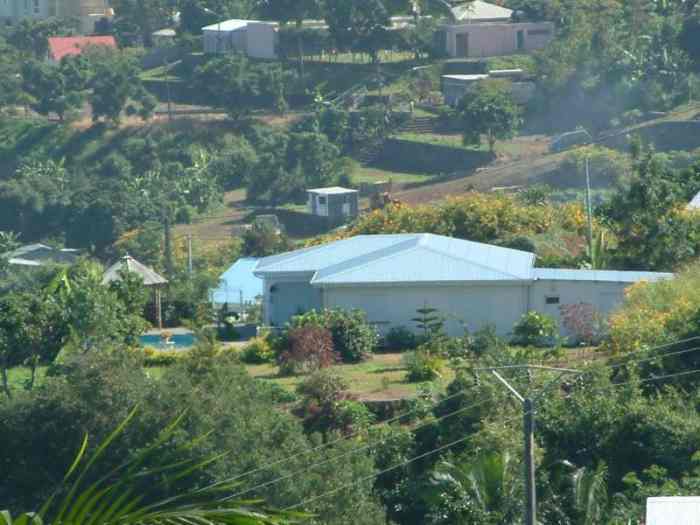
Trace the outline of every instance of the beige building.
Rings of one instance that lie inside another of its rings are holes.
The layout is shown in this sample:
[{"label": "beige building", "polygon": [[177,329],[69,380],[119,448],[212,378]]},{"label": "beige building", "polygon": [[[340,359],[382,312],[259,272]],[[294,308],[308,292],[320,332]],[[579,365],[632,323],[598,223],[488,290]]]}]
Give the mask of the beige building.
[{"label": "beige building", "polygon": [[0,0],[0,20],[10,24],[14,24],[25,18],[40,20],[53,17],[66,18],[74,18],[80,20],[80,31],[84,34],[89,34],[94,32],[96,22],[103,18],[111,18],[114,13],[107,0]]},{"label": "beige building", "polygon": [[453,11],[453,20],[441,27],[440,38],[444,38],[446,52],[452,58],[479,58],[524,53],[544,48],[554,36],[554,25],[550,22],[512,22],[513,11],[503,7],[476,0],[467,4],[455,7]]}]

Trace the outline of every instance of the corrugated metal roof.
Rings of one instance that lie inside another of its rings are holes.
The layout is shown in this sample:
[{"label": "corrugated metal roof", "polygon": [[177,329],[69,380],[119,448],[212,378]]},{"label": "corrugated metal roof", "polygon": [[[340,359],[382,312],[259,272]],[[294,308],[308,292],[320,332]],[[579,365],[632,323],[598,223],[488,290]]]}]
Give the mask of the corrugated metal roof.
[{"label": "corrugated metal roof", "polygon": [[223,273],[220,277],[219,286],[211,292],[211,299],[213,303],[218,304],[240,305],[242,300],[244,304],[254,302],[257,298],[263,295],[263,281],[253,273],[258,262],[259,258],[241,258]]},{"label": "corrugated metal roof", "polygon": [[274,26],[278,26],[277,22],[266,21],[237,19],[232,19],[223,21],[203,27],[202,28],[203,31],[226,32],[244,28],[251,24],[260,24]]},{"label": "corrugated metal roof", "polygon": [[168,281],[153,270],[139,262],[131,256],[126,255],[106,270],[103,277],[102,283],[107,284],[113,281],[117,281],[121,280],[121,271],[127,271],[135,273],[141,277],[145,286],[165,285]]},{"label": "corrugated metal roof", "polygon": [[530,280],[534,257],[531,253],[432,234],[398,234],[394,235],[364,235],[294,252],[263,259],[259,263],[255,274],[264,276],[282,273],[314,273],[312,284],[392,283],[515,280]]},{"label": "corrugated metal roof", "polygon": [[307,192],[322,194],[336,194],[357,193],[359,190],[345,188],[336,186],[334,187],[318,188],[312,189],[308,189]]},{"label": "corrugated metal roof", "polygon": [[561,269],[535,268],[533,272],[534,277],[539,280],[545,280],[607,282],[618,282],[631,283],[643,280],[650,281],[654,281],[672,278],[674,274],[670,273],[635,271],[597,270]]}]

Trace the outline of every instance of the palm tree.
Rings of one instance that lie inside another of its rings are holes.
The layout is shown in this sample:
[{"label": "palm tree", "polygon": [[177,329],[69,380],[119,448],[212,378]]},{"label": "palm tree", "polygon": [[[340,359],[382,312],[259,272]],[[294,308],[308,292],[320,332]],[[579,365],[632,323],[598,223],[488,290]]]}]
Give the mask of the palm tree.
[{"label": "palm tree", "polygon": [[600,525],[607,522],[606,518],[608,507],[607,482],[607,466],[601,462],[594,468],[578,467],[567,461],[558,462],[559,469],[555,469],[554,483],[557,493],[563,495],[563,505],[555,505],[554,513],[573,525]]},{"label": "palm tree", "polygon": [[[232,501],[229,495],[237,486],[226,480],[152,501],[150,495],[188,477],[217,460],[225,454],[201,460],[181,460],[167,465],[149,466],[145,462],[154,458],[169,442],[185,414],[182,414],[165,429],[154,443],[88,485],[85,478],[108,447],[125,429],[137,412],[135,408],[112,434],[103,441],[89,458],[85,457],[88,441],[87,435],[61,485],[36,512],[25,512],[13,517],[9,511],[0,511],[0,525],[240,525],[278,525],[292,523],[306,516],[299,513],[281,513],[261,510],[257,501]],[[65,494],[59,500],[58,493]],[[186,447],[195,444],[191,441]]]},{"label": "palm tree", "polygon": [[500,523],[512,523],[519,512],[517,492],[519,486],[517,476],[519,470],[508,451],[484,454],[469,461],[455,464],[445,461],[439,464],[433,476],[435,482],[439,485],[451,485],[459,489],[466,494],[473,500],[480,512],[486,515],[501,516],[496,520]]}]

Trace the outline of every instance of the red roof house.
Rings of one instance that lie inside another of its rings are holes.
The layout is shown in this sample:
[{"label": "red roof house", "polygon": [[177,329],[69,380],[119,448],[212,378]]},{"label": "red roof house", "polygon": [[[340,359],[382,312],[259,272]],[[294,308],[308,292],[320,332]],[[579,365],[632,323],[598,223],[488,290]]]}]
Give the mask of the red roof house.
[{"label": "red roof house", "polygon": [[83,49],[88,46],[97,45],[107,46],[116,49],[117,45],[114,36],[78,36],[76,37],[51,37],[48,39],[49,47],[49,60],[59,62],[64,56],[71,55],[77,55],[81,54]]}]

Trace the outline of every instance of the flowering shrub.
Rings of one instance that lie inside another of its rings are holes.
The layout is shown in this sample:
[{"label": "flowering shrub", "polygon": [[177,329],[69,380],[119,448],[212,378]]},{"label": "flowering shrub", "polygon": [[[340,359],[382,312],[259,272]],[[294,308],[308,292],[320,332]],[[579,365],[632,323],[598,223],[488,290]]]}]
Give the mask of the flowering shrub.
[{"label": "flowering shrub", "polygon": [[605,333],[606,325],[605,320],[590,303],[579,303],[577,304],[560,305],[560,310],[563,325],[571,335],[574,343],[591,345],[598,344],[601,340]]},{"label": "flowering shrub", "polygon": [[293,317],[287,330],[300,327],[313,326],[326,329],[331,333],[333,346],[343,362],[350,363],[358,362],[368,358],[376,349],[379,337],[375,329],[367,323],[366,314],[359,310],[326,309],[319,311],[315,310]]},{"label": "flowering shrub", "polygon": [[551,316],[534,311],[529,311],[521,317],[521,318],[516,324],[513,331],[513,338],[512,342],[515,344],[525,345],[544,346],[550,344],[552,340],[557,334],[557,323]]},{"label": "flowering shrub", "polygon": [[659,281],[652,283],[640,281],[627,288],[622,306],[609,317],[609,340],[604,346],[615,353],[634,351],[644,348],[656,346],[681,339],[698,329],[698,315],[700,311],[700,263],[695,263],[678,274],[673,279]]},{"label": "flowering shrub", "polygon": [[310,373],[330,366],[339,360],[338,354],[334,351],[332,337],[329,330],[316,326],[304,326],[297,328],[291,329],[288,334],[289,349],[278,355],[277,359],[281,374],[286,375],[301,373]]}]

